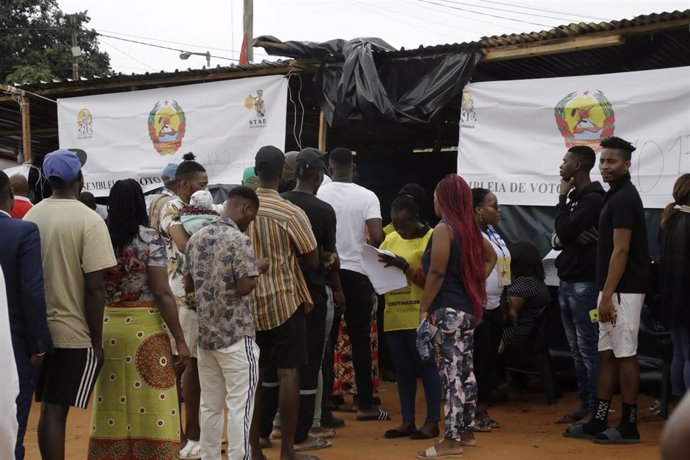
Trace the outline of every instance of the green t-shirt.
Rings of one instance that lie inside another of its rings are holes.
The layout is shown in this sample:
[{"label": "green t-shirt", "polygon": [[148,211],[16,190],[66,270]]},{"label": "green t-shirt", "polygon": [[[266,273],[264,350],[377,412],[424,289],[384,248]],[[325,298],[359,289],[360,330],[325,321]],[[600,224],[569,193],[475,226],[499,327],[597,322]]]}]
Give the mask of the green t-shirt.
[{"label": "green t-shirt", "polygon": [[[419,323],[419,309],[424,289],[408,280],[408,286],[385,294],[384,331],[406,330],[415,329]],[[434,230],[430,228],[423,237],[412,239],[404,239],[396,232],[389,233],[379,249],[389,251],[404,258],[414,270],[422,269],[422,257]]]}]

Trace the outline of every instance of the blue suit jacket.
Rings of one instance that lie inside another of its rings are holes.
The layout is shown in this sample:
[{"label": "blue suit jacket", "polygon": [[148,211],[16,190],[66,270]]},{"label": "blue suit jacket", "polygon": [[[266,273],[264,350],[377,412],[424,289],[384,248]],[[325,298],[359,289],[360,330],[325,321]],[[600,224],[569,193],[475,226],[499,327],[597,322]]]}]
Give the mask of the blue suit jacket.
[{"label": "blue suit jacket", "polygon": [[10,218],[4,212],[0,215],[0,261],[5,277],[9,311],[10,326],[14,350],[16,356],[44,353],[52,350],[52,342],[47,324],[44,292],[40,237],[37,225],[33,223]]}]

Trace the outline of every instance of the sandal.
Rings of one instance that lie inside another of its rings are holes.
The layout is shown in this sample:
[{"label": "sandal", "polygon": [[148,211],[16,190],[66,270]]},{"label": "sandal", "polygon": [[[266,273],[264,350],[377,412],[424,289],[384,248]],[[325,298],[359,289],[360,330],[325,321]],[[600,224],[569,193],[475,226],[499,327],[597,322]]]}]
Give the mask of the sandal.
[{"label": "sandal", "polygon": [[595,436],[585,432],[584,429],[584,425],[580,424],[578,425],[574,425],[570,427],[563,432],[563,436],[568,438],[581,439],[591,440],[595,438]]},{"label": "sandal", "polygon": [[434,446],[430,447],[423,451],[419,451],[416,457],[421,460],[428,459],[434,459],[457,458],[462,458],[463,454],[462,452],[439,454],[436,449],[436,445],[432,445]]},{"label": "sandal", "polygon": [[330,428],[322,427],[312,427],[309,431],[309,435],[318,438],[327,439],[335,437],[337,433],[334,429]]},{"label": "sandal", "polygon": [[180,457],[179,455],[180,460],[196,460],[201,459],[201,447],[199,441],[188,440],[186,445],[180,451]]},{"label": "sandal", "polygon": [[593,442],[598,444],[615,445],[620,445],[637,444],[641,443],[639,436],[636,438],[624,438],[622,434],[616,427],[611,427],[606,430],[598,435],[593,439]]},{"label": "sandal", "polygon": [[356,420],[359,421],[390,421],[391,417],[389,413],[379,408],[377,414],[363,415],[357,415]]},{"label": "sandal", "polygon": [[331,447],[332,446],[331,442],[326,439],[319,438],[311,436],[308,436],[304,442],[294,445],[295,452],[302,452],[307,451],[318,450]]},{"label": "sandal", "polygon": [[574,424],[585,418],[589,415],[589,412],[581,410],[576,411],[560,417],[554,422],[557,424]]}]

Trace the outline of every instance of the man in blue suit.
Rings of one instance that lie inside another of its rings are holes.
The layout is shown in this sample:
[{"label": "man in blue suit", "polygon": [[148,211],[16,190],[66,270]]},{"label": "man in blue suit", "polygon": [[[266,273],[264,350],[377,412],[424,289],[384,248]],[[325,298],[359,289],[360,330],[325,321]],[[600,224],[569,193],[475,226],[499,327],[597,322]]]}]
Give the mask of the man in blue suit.
[{"label": "man in blue suit", "polygon": [[0,232],[3,242],[0,254],[0,264],[5,276],[11,334],[15,359],[19,376],[20,392],[16,402],[19,428],[15,450],[15,458],[19,460],[24,458],[23,440],[28,420],[35,383],[34,379],[36,367],[42,360],[43,355],[53,347],[46,319],[40,237],[38,227],[34,223],[12,219],[9,214],[14,200],[9,178],[4,172],[0,171]]}]

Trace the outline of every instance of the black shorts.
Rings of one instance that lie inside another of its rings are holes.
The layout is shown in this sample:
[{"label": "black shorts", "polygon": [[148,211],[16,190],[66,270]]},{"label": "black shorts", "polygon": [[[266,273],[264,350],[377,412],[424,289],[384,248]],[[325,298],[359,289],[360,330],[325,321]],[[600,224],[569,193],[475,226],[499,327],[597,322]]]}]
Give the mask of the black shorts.
[{"label": "black shorts", "polygon": [[72,349],[56,348],[52,353],[46,354],[41,369],[36,391],[36,401],[65,406],[71,406],[86,409],[94,386],[103,363],[96,358],[93,348]]},{"label": "black shorts", "polygon": [[307,361],[306,319],[303,307],[301,305],[290,318],[283,324],[273,329],[256,332],[256,342],[260,348],[259,367],[261,369],[272,367],[280,369],[286,369],[299,368],[305,365]]}]

